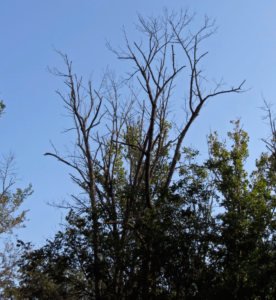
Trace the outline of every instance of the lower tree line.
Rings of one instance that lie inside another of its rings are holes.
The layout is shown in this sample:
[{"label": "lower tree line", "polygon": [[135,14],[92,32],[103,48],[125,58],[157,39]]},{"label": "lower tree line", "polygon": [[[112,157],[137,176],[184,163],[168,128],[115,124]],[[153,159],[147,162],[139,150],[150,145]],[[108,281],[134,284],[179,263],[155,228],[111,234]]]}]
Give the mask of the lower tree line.
[{"label": "lower tree line", "polygon": [[[19,264],[20,279],[19,286],[11,288],[9,292],[17,299],[95,299],[95,272],[99,277],[100,299],[276,299],[276,272],[275,217],[276,199],[275,195],[276,181],[275,172],[276,160],[272,154],[263,153],[256,163],[256,168],[249,177],[244,166],[248,153],[248,136],[240,127],[237,121],[233,132],[227,133],[232,143],[229,151],[225,142],[219,142],[217,134],[210,135],[208,140],[210,156],[203,164],[196,163],[198,152],[189,148],[183,148],[184,163],[179,170],[179,177],[168,191],[158,190],[153,201],[153,210],[142,210],[138,203],[132,213],[141,212],[127,222],[122,220],[118,232],[113,232],[107,228],[113,222],[106,219],[104,208],[99,205],[97,212],[100,222],[97,227],[99,262],[95,263],[93,243],[93,219],[89,210],[79,215],[72,209],[66,218],[68,224],[64,230],[57,233],[55,238],[39,249],[30,251],[32,245],[19,242],[23,254]],[[121,196],[123,205],[133,191],[123,190]],[[123,240],[117,237],[127,228],[128,233]],[[137,198],[144,198],[143,190],[135,191]]]}]

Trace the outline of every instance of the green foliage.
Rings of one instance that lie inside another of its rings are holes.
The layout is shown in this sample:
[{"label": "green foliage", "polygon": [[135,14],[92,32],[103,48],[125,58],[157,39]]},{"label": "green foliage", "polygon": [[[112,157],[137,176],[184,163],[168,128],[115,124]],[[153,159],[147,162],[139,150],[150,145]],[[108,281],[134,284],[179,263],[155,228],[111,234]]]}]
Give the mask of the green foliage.
[{"label": "green foliage", "polygon": [[[44,299],[93,299],[95,278],[93,270],[98,266],[100,273],[102,299],[143,299],[145,285],[150,299],[275,299],[275,231],[276,227],[274,212],[276,207],[275,188],[275,173],[270,169],[275,160],[267,153],[263,153],[256,163],[256,168],[249,177],[244,166],[249,155],[248,148],[248,136],[239,126],[239,121],[236,121],[234,131],[227,134],[232,143],[231,148],[227,147],[226,141],[219,142],[217,133],[209,135],[210,158],[202,165],[196,163],[198,152],[189,148],[183,148],[183,163],[179,171],[179,179],[167,190],[160,188],[153,202],[153,210],[146,210],[130,220],[121,223],[121,230],[129,229],[128,234],[123,241],[106,226],[110,220],[105,219],[104,208],[99,207],[97,212],[102,220],[98,228],[98,233],[100,248],[100,266],[94,265],[92,244],[93,234],[93,220],[89,212],[78,216],[72,209],[67,218],[68,225],[65,231],[57,234],[54,240],[49,242],[42,248],[31,252],[26,251],[21,263],[22,278],[19,287],[13,294]],[[131,192],[125,189],[122,184],[119,205],[124,207]],[[122,290],[119,298],[116,290],[118,279]],[[135,191],[137,197],[143,197],[143,191]],[[118,177],[123,166],[118,163]],[[138,203],[134,212],[140,210]],[[145,268],[149,271],[145,279]],[[219,210],[213,206],[219,204]],[[124,152],[123,146],[119,155]],[[130,154],[135,155],[135,150]]]},{"label": "green foliage", "polygon": [[[271,274],[271,268],[274,264],[274,248],[275,240],[274,236],[275,224],[274,212],[276,207],[275,188],[275,181],[270,179],[272,175],[270,171],[268,154],[262,154],[256,165],[257,169],[249,177],[243,166],[248,156],[248,136],[239,126],[238,120],[233,132],[227,134],[232,142],[231,150],[227,150],[226,142],[218,142],[217,136],[210,135],[209,140],[211,156],[206,165],[213,175],[213,183],[219,198],[218,203],[224,211],[216,216],[219,227],[218,242],[216,246],[217,269],[221,269],[220,274],[221,282],[218,294],[218,299],[224,294],[229,295],[229,299],[273,299],[275,292],[274,278]],[[266,277],[267,283],[262,279]]]},{"label": "green foliage", "polygon": [[[24,221],[26,221],[26,210],[18,214],[17,212],[25,199],[33,193],[31,184],[30,186],[23,190],[17,187],[16,191],[11,191],[11,187],[16,183],[16,175],[14,168],[14,156],[11,152],[9,155],[3,155],[3,159],[0,163],[0,184],[1,188],[0,193],[0,234],[3,242],[0,254],[1,259],[0,266],[0,292],[6,291],[8,293],[11,287],[14,286],[17,276],[16,272],[18,260],[20,256],[19,252],[15,247],[11,239],[14,229],[25,227]],[[0,102],[0,117],[5,107],[2,100]]]},{"label": "green foliage", "polygon": [[6,233],[11,234],[13,233],[13,229],[18,228],[24,226],[23,223],[26,219],[26,215],[27,211],[23,211],[18,215],[14,217],[14,214],[19,208],[25,199],[33,193],[31,183],[29,187],[23,190],[18,188],[14,194],[8,190],[1,194],[0,195],[0,208],[1,206],[0,213],[1,223],[0,230],[0,234]]}]

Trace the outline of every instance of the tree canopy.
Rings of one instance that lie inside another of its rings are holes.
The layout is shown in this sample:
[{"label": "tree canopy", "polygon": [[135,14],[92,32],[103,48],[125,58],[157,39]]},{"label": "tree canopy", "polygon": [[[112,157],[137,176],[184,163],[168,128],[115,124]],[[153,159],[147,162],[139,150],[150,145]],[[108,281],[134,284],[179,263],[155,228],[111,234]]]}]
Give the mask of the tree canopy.
[{"label": "tree canopy", "polygon": [[[216,131],[208,136],[209,157],[202,163],[198,162],[199,150],[184,146],[185,137],[207,101],[227,93],[242,93],[244,80],[236,87],[224,88],[222,82],[209,85],[200,64],[207,52],[200,52],[199,45],[216,31],[215,23],[208,17],[195,33],[189,26],[194,17],[186,9],[174,14],[165,10],[163,16],[147,19],[139,15],[138,29],[145,39],[140,43],[131,41],[125,32],[125,48],[116,49],[109,45],[109,49],[121,60],[130,62],[132,66],[126,77],[118,79],[109,69],[103,76],[100,86],[95,89],[90,79],[86,88],[81,79],[73,73],[72,64],[66,55],[60,53],[67,67],[66,73],[53,69],[49,71],[63,79],[68,90],[66,96],[58,91],[72,120],[75,134],[74,149],[67,155],[63,155],[53,146],[53,152],[44,153],[69,167],[71,180],[83,191],[78,195],[72,195],[72,201],[64,201],[57,206],[69,209],[64,228],[60,231],[40,249],[31,250],[31,243],[18,242],[23,254],[19,263],[20,284],[8,290],[17,299],[122,299],[275,299],[275,151],[274,126],[272,140],[267,142],[269,153],[263,153],[256,161],[256,168],[249,176],[244,165],[249,155],[247,133],[241,128],[239,120],[233,121],[234,129],[228,133],[229,147],[227,141],[220,141]],[[177,123],[171,116],[170,110],[174,99],[173,90],[184,86],[187,90],[181,90],[184,94],[182,124]],[[107,131],[101,133],[99,126],[104,122]]]},{"label": "tree canopy", "polygon": [[[104,222],[98,223],[100,278],[101,299],[143,299],[146,285],[149,299],[237,299],[275,299],[275,217],[274,213],[276,204],[275,192],[275,174],[272,167],[275,162],[268,153],[263,153],[256,163],[256,168],[249,176],[245,170],[244,165],[248,156],[248,135],[240,128],[239,121],[235,121],[233,132],[227,133],[232,145],[228,148],[225,141],[220,142],[216,133],[210,135],[208,140],[210,156],[202,165],[195,162],[199,152],[188,148],[183,149],[184,163],[179,170],[179,179],[174,182],[168,191],[159,190],[159,197],[153,201],[153,209],[144,211],[119,230],[129,230],[124,242],[119,239],[121,232],[116,237],[111,229],[106,228]],[[88,212],[79,214],[72,209],[67,217],[68,224],[65,230],[58,232],[54,239],[38,250],[26,253],[21,262],[22,281],[18,290],[22,295],[30,295],[39,299],[95,299],[95,261],[93,257],[93,219]],[[144,261],[147,262],[147,280],[144,276],[145,270]],[[29,246],[22,244],[28,252]],[[115,277],[119,269],[119,276]]]}]

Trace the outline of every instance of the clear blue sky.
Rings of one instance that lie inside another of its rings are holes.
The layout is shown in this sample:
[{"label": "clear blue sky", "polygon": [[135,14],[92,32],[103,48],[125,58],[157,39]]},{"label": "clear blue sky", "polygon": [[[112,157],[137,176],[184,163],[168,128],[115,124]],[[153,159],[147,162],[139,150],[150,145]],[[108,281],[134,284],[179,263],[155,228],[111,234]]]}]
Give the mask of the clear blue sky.
[{"label": "clear blue sky", "polygon": [[[224,96],[209,102],[190,131],[184,144],[200,148],[204,155],[207,151],[206,136],[210,130],[216,130],[226,138],[226,132],[231,129],[230,120],[240,117],[251,138],[250,144],[252,156],[248,166],[253,166],[255,159],[264,148],[260,139],[268,134],[268,130],[261,119],[262,111],[257,107],[262,106],[261,92],[269,102],[275,101],[274,88],[276,76],[276,0],[259,1],[255,0],[232,1],[210,0],[169,1],[159,0],[119,0],[115,1],[61,0],[57,1],[17,0],[7,1],[1,0],[0,5],[0,97],[6,105],[6,112],[0,120],[1,136],[1,153],[6,153],[11,150],[16,153],[21,180],[17,186],[23,187],[32,183],[35,192],[24,204],[24,209],[29,209],[27,227],[19,232],[19,237],[27,241],[33,241],[38,245],[44,242],[44,239],[54,235],[54,230],[59,227],[60,212],[46,205],[46,201],[58,201],[76,191],[69,178],[69,169],[50,157],[43,157],[44,153],[51,150],[50,139],[62,153],[65,144],[71,143],[72,135],[60,134],[63,129],[70,126],[70,120],[61,116],[65,113],[62,102],[54,90],[64,91],[64,86],[61,79],[47,73],[47,66],[65,70],[62,60],[53,50],[52,46],[67,54],[72,61],[76,73],[87,78],[92,72],[95,83],[99,82],[102,71],[108,65],[119,74],[124,72],[126,66],[105,48],[106,39],[116,46],[124,44],[121,28],[123,24],[130,36],[139,38],[134,24],[137,20],[137,11],[145,16],[161,14],[164,6],[176,10],[188,6],[198,13],[194,24],[200,26],[205,14],[217,18],[218,32],[202,45],[209,53],[204,62],[204,68],[210,79],[214,77],[219,79],[223,76],[229,85],[237,85],[246,78],[246,88],[253,88],[245,94]],[[175,103],[174,109],[178,109],[179,104]]]}]

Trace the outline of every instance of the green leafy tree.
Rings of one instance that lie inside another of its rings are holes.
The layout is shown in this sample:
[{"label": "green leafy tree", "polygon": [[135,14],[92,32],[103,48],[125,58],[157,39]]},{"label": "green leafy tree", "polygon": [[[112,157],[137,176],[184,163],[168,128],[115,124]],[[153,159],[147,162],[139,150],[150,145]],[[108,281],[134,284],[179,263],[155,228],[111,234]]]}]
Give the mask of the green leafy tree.
[{"label": "green leafy tree", "polygon": [[[15,156],[10,152],[9,155],[4,155],[2,160],[0,163],[0,184],[1,188],[0,193],[0,235],[4,242],[1,251],[0,256],[2,261],[0,263],[0,289],[7,289],[12,286],[16,275],[15,271],[18,258],[20,257],[19,253],[10,239],[10,238],[16,228],[24,227],[24,222],[26,219],[26,215],[27,211],[23,211],[17,215],[16,213],[20,206],[27,197],[32,194],[31,185],[27,188],[23,190],[19,188],[14,191],[10,190],[17,180],[17,176],[15,168]],[[0,103],[0,116],[5,106],[2,101]]]},{"label": "green leafy tree", "polygon": [[237,120],[234,132],[227,134],[232,143],[231,150],[227,150],[226,141],[219,143],[217,134],[209,136],[210,152],[211,156],[206,165],[213,176],[213,183],[217,192],[218,203],[223,210],[215,217],[218,224],[218,240],[214,246],[213,257],[217,272],[215,289],[213,299],[221,299],[222,295],[226,299],[275,299],[275,280],[272,270],[275,265],[274,249],[275,245],[275,217],[274,212],[276,207],[275,188],[275,174],[270,167],[273,162],[266,152],[256,162],[257,169],[249,177],[245,169],[244,164],[249,154],[248,149],[248,137],[246,132],[241,129]]}]

